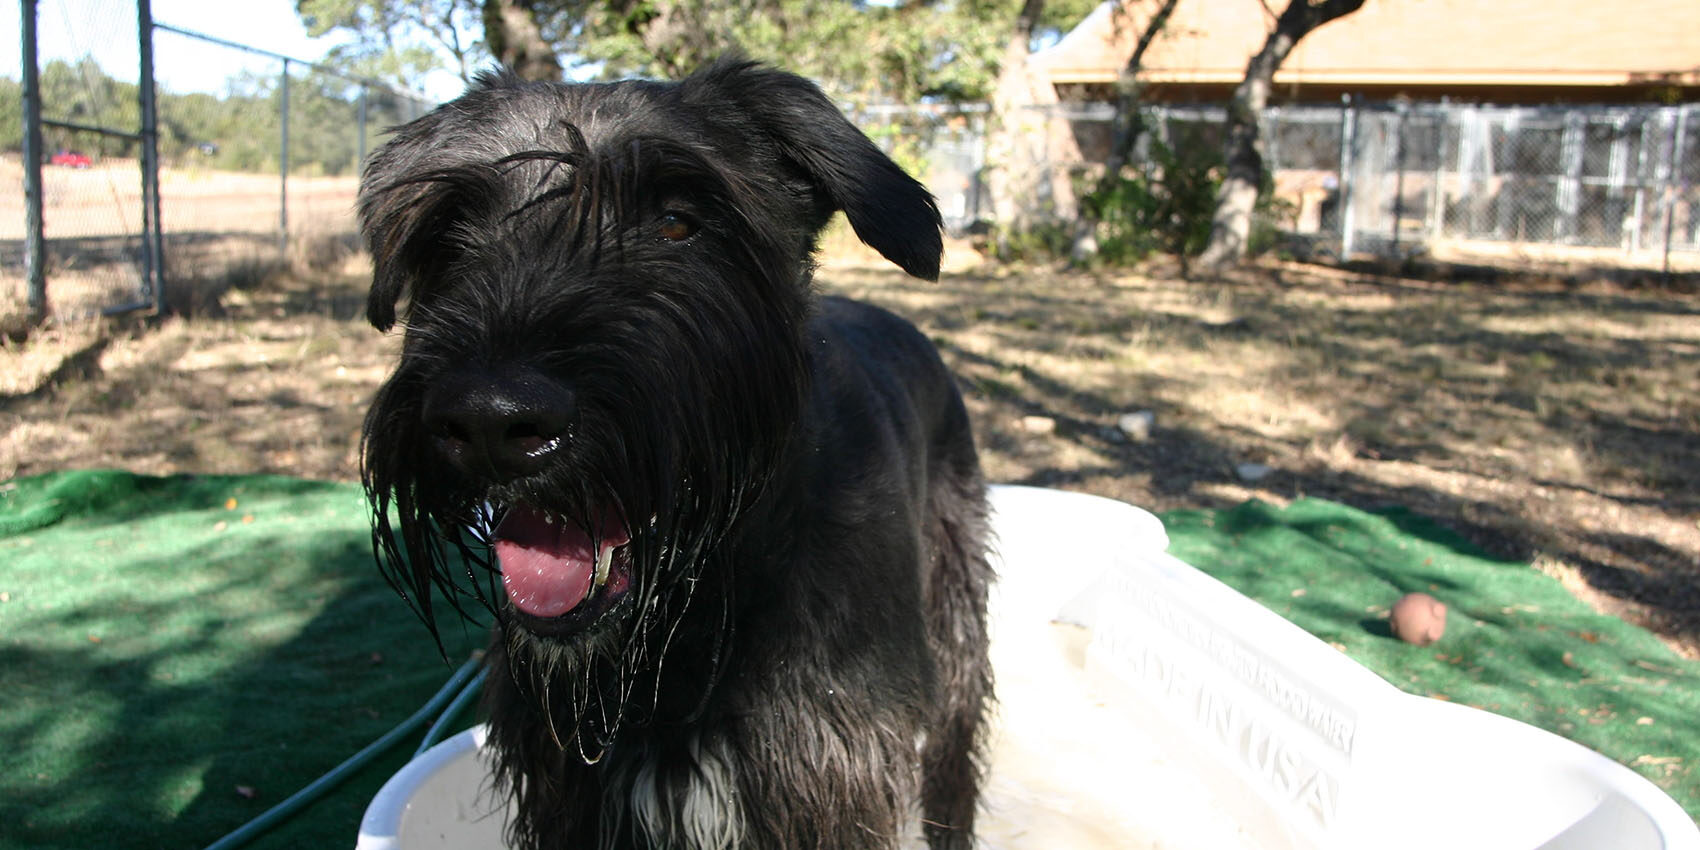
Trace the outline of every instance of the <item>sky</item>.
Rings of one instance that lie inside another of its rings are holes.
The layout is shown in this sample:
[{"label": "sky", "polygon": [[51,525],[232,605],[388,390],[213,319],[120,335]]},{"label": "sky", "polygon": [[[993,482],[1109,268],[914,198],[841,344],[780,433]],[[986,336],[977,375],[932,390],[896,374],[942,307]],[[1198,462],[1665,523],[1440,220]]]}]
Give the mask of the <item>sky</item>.
[{"label": "sky", "polygon": [[[308,37],[291,0],[150,0],[155,23],[165,24],[305,61],[319,60],[339,41],[336,35],[315,39]],[[73,60],[89,54],[114,78],[133,79],[139,64],[134,0],[38,0],[38,59],[42,65],[53,59]],[[155,37],[155,67],[157,84],[169,92],[222,92],[225,79],[244,70],[275,74],[280,67],[277,61],[161,31]],[[11,9],[0,12],[0,74],[17,80],[21,73],[21,4],[6,3]],[[429,83],[428,95],[445,100],[459,93],[462,84],[451,73]]]}]

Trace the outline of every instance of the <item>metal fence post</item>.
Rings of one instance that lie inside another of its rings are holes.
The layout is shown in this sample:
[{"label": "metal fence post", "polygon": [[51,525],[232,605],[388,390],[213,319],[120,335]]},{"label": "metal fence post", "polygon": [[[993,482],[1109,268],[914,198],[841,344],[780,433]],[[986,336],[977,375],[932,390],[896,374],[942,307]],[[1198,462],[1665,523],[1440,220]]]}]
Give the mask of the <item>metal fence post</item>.
[{"label": "metal fence post", "polygon": [[1565,113],[1560,155],[1563,174],[1557,181],[1555,200],[1560,214],[1554,225],[1553,241],[1563,244],[1576,242],[1579,229],[1577,225],[1580,209],[1586,123],[1582,114],[1573,111]]},{"label": "metal fence post", "polygon": [[1645,203],[1647,180],[1648,151],[1651,139],[1648,132],[1649,120],[1643,119],[1639,124],[1640,135],[1637,162],[1635,168],[1635,188],[1632,223],[1630,238],[1630,250],[1632,254],[1639,253],[1642,249],[1643,226],[1646,212]]},{"label": "metal fence post", "polygon": [[140,60],[138,90],[140,117],[140,159],[142,187],[142,228],[143,282],[142,301],[151,301],[156,314],[164,311],[164,265],[160,194],[156,98],[152,47],[153,43],[151,0],[138,0],[138,43]]},{"label": "metal fence post", "polygon": [[[1501,175],[1498,186],[1494,231],[1496,238],[1519,242],[1523,242],[1526,235],[1516,214],[1522,190],[1521,182],[1525,179],[1522,172],[1505,172],[1496,156],[1488,176]],[[1513,152],[1510,162],[1516,162],[1522,146],[1522,127],[1525,109],[1521,107],[1515,107],[1500,116],[1498,122],[1506,137],[1505,149]],[[1490,152],[1492,142],[1489,136]]]},{"label": "metal fence post", "polygon": [[289,118],[290,84],[289,73],[290,59],[283,58],[280,80],[280,184],[279,259],[287,257],[289,227],[287,193],[289,165]]},{"label": "metal fence post", "polygon": [[1449,103],[1443,98],[1441,114],[1435,119],[1435,165],[1432,176],[1427,226],[1429,243],[1439,242],[1442,237],[1447,213],[1448,196],[1445,191],[1445,173],[1447,148],[1446,139],[1451,112]]},{"label": "metal fence post", "polygon": [[40,92],[36,37],[37,0],[23,0],[20,4],[23,126],[22,147],[26,212],[24,253],[27,279],[28,321],[32,326],[39,323],[46,317],[46,263],[43,209],[42,149]]},{"label": "metal fence post", "polygon": [[358,88],[357,105],[357,137],[356,160],[354,164],[354,169],[357,176],[361,173],[367,150],[368,87],[362,83]]},{"label": "metal fence post", "polygon": [[1456,165],[1460,195],[1464,202],[1467,219],[1462,228],[1461,238],[1476,238],[1482,226],[1482,205],[1479,195],[1478,160],[1481,155],[1477,144],[1483,134],[1482,117],[1476,108],[1468,107],[1461,114],[1459,121],[1458,146]]},{"label": "metal fence post", "polygon": [[1676,189],[1684,184],[1680,157],[1686,142],[1686,120],[1689,109],[1685,106],[1676,109],[1676,115],[1671,137],[1671,145],[1668,160],[1669,164],[1662,189],[1664,201],[1664,236],[1662,265],[1663,273],[1668,280],[1671,273],[1670,256],[1673,239],[1676,198]]},{"label": "metal fence post", "polygon": [[1394,146],[1395,187],[1394,191],[1391,250],[1394,257],[1399,257],[1402,223],[1404,216],[1405,161],[1406,151],[1405,137],[1407,117],[1407,105],[1402,101],[1396,104],[1396,116]]},{"label": "metal fence post", "polygon": [[1353,195],[1353,173],[1355,169],[1357,106],[1355,99],[1348,95],[1342,95],[1342,108],[1340,169],[1341,173],[1339,183],[1341,244],[1340,261],[1348,260],[1355,248],[1355,229]]}]

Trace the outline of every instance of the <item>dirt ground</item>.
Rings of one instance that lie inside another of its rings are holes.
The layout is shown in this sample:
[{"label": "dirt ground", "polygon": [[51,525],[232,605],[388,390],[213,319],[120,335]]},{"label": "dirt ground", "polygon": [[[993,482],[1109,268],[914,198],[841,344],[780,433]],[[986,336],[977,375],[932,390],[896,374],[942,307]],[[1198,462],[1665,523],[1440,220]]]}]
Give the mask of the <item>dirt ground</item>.
[{"label": "dirt ground", "polygon": [[[1132,272],[1094,273],[984,264],[966,246],[953,246],[941,283],[910,280],[865,253],[839,250],[819,274],[821,289],[873,300],[910,317],[933,338],[962,379],[992,480],[1088,491],[1158,510],[1317,496],[1366,507],[1403,503],[1454,527],[1496,554],[1531,560],[1595,606],[1657,631],[1691,658],[1700,654],[1700,362],[1700,297],[1663,292],[1508,280],[1432,282],[1271,263],[1221,279],[1187,281],[1163,263]],[[272,473],[347,480],[357,477],[356,449],[362,413],[399,347],[362,321],[366,267],[357,256],[331,273],[277,276],[198,296],[193,318],[95,320],[54,326],[0,350],[0,480],[70,467],[113,466],[148,473]],[[1118,426],[1125,414],[1150,412],[1149,434]]]}]

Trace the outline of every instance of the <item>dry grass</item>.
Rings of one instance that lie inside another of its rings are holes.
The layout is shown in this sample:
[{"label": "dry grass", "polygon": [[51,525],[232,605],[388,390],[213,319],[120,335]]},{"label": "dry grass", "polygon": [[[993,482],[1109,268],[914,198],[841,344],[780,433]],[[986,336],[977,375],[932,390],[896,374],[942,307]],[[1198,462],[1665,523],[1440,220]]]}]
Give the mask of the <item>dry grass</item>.
[{"label": "dry grass", "polygon": [[[160,169],[162,224],[168,232],[178,234],[249,232],[271,234],[277,231],[283,186],[278,174],[231,172],[192,167]],[[50,238],[88,238],[135,234],[141,230],[141,168],[135,160],[108,158],[87,169],[48,167],[43,169],[44,214]],[[352,223],[358,179],[354,176],[334,177],[290,176],[287,197],[292,220],[320,222],[319,228],[346,231]],[[0,195],[0,241],[24,238],[24,199],[21,193]],[[0,157],[0,181],[21,187],[23,174],[19,159],[15,155]]]},{"label": "dry grass", "polygon": [[[1269,266],[1226,280],[1186,282],[1161,265],[1127,274],[1058,273],[1047,269],[983,267],[963,248],[938,285],[908,279],[862,253],[840,250],[821,273],[822,288],[888,305],[922,325],[964,381],[989,473],[994,480],[1086,490],[1157,509],[1319,496],[1367,507],[1399,502],[1436,517],[1500,554],[1530,559],[1599,607],[1655,629],[1692,657],[1700,657],[1700,492],[1689,471],[1700,445],[1700,299],[1661,293],[1516,285],[1476,286],[1350,275],[1297,266]],[[364,266],[356,259],[333,273],[268,275],[246,288],[212,288],[194,318],[66,325],[0,352],[0,479],[72,466],[119,466],[144,472],[263,472],[352,479],[361,414],[394,355],[396,344],[360,322]],[[1116,426],[1120,414],[1153,410],[1156,426],[1146,439],[1130,438]],[[1267,464],[1274,472],[1253,483],[1235,473],[1242,463]]]},{"label": "dry grass", "polygon": [[[1270,266],[1227,280],[1185,282],[1160,265],[1139,274],[1060,274],[1040,269],[984,270],[950,276],[938,287],[897,277],[871,266],[831,273],[835,288],[893,307],[923,324],[967,382],[990,474],[998,480],[1085,490],[1160,509],[1318,496],[1367,507],[1399,502],[1435,516],[1499,554],[1532,560],[1598,607],[1654,629],[1692,657],[1700,657],[1700,489],[1691,474],[1700,443],[1700,300],[1680,295],[1522,283],[1489,287],[1354,275],[1295,265]],[[1121,414],[1153,410],[1157,426],[1146,440],[1131,439],[1115,426]],[[1249,483],[1235,471],[1246,462],[1272,466],[1269,477]]]},{"label": "dry grass", "polygon": [[138,320],[87,320],[60,325],[0,352],[0,416],[0,478],[77,466],[116,466],[143,472],[278,473],[347,480],[356,474],[354,450],[364,406],[393,357],[394,345],[356,319],[364,304],[358,281],[363,268],[308,280],[281,269],[266,269],[254,289],[224,288],[216,298],[201,296],[221,318],[177,316],[154,322]]},{"label": "dry grass", "polygon": [[[162,169],[160,177],[161,219],[171,276],[187,283],[181,303],[200,298],[214,280],[266,274],[283,265],[296,263],[303,252],[314,253],[353,230],[356,177],[290,177],[287,186],[289,246],[281,250],[278,241],[285,191],[277,174],[224,172],[194,166]],[[48,167],[42,171],[50,308],[58,316],[80,317],[141,300],[140,241],[142,214],[140,166],[133,160],[109,158],[88,169]],[[26,313],[26,285],[22,255],[25,219],[23,193],[0,193],[0,330],[17,324]],[[0,157],[0,182],[22,185],[22,165],[16,156]]]}]

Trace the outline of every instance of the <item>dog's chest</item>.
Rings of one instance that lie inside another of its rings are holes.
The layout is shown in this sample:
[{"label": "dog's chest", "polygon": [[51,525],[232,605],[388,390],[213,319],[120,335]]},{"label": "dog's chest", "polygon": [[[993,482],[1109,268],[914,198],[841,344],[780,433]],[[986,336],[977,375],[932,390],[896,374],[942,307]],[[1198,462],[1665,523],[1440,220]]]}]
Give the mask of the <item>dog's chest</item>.
[{"label": "dog's chest", "polygon": [[740,846],[744,833],[744,816],[737,792],[736,769],[723,743],[703,744],[700,739],[693,739],[687,747],[695,766],[663,766],[659,757],[646,757],[636,765],[629,793],[629,804],[637,826],[649,839],[649,846],[697,850],[730,850]]}]

